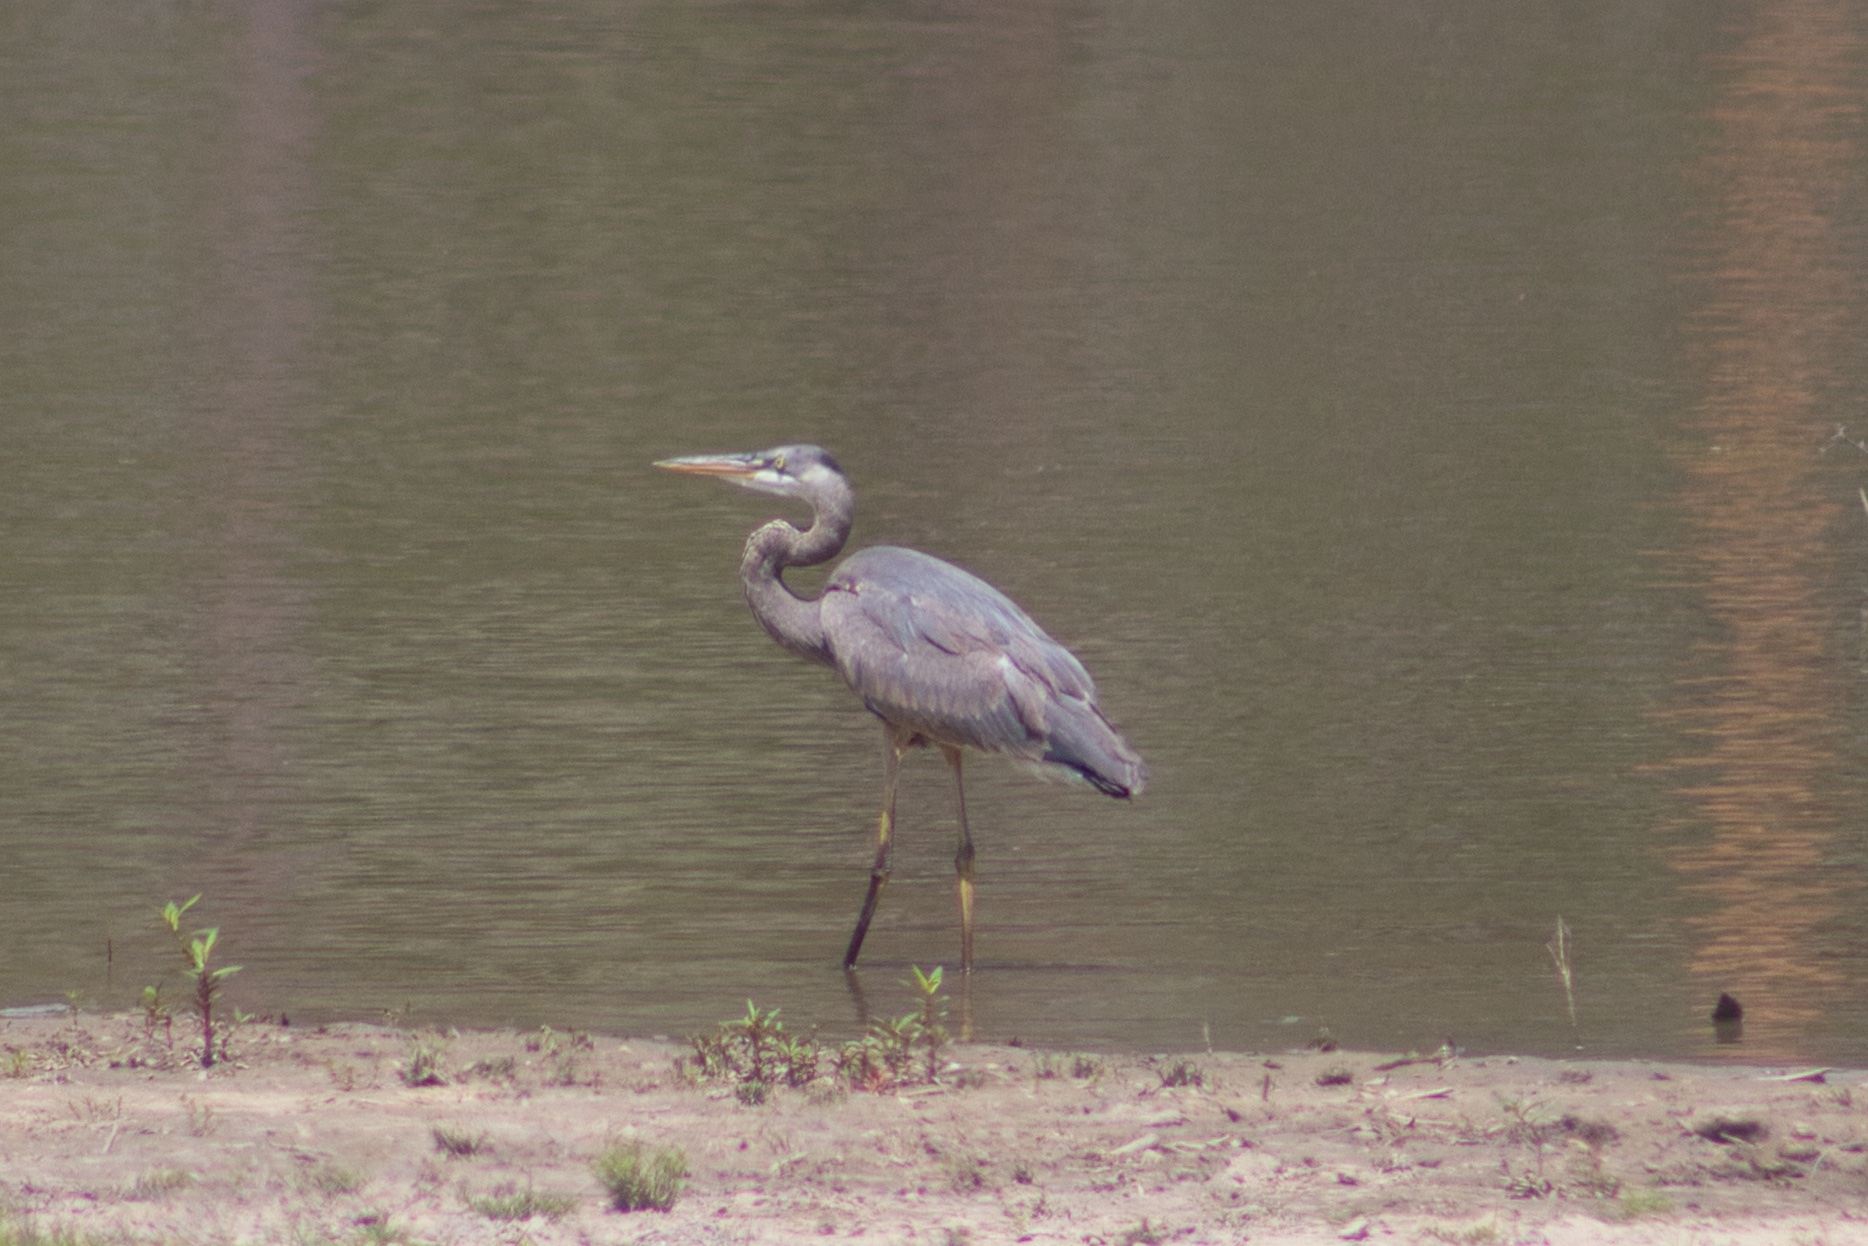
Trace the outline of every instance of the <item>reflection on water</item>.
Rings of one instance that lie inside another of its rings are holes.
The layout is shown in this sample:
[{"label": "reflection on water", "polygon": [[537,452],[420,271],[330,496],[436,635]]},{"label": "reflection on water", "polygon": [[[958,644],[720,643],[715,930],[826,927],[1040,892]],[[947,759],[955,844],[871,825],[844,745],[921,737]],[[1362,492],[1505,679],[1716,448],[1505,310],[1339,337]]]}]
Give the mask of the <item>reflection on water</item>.
[{"label": "reflection on water", "polygon": [[215,219],[200,233],[204,253],[192,268],[190,323],[209,340],[219,367],[203,377],[188,407],[191,425],[186,434],[196,476],[189,493],[212,498],[190,535],[201,554],[194,580],[184,591],[192,612],[188,664],[201,674],[202,749],[192,775],[217,813],[212,829],[235,841],[257,834],[268,820],[274,777],[294,763],[283,743],[280,718],[304,701],[308,667],[303,655],[306,587],[293,576],[310,505],[308,469],[300,438],[307,409],[305,348],[314,325],[308,268],[317,252],[307,240],[314,99],[304,80],[311,61],[299,4],[264,5],[243,22],[230,54],[232,107],[219,136],[211,193]]},{"label": "reflection on water", "polygon": [[1710,906],[1688,920],[1696,942],[1689,965],[1708,1004],[1728,989],[1746,1005],[1746,1052],[1754,1058],[1792,1050],[1845,980],[1822,956],[1824,927],[1860,878],[1831,864],[1845,827],[1823,790],[1838,770],[1847,696],[1827,548],[1848,513],[1817,471],[1831,397],[1860,353],[1862,240],[1840,219],[1861,167],[1861,46],[1851,5],[1809,0],[1757,7],[1753,29],[1723,67],[1728,75],[1714,103],[1714,145],[1704,162],[1715,196],[1712,218],[1689,261],[1700,304],[1686,326],[1691,368],[1705,386],[1683,429],[1681,502],[1692,534],[1685,560],[1717,635],[1703,641],[1663,718],[1693,742],[1671,765],[1694,826],[1710,826],[1711,837],[1669,850],[1665,859]]}]

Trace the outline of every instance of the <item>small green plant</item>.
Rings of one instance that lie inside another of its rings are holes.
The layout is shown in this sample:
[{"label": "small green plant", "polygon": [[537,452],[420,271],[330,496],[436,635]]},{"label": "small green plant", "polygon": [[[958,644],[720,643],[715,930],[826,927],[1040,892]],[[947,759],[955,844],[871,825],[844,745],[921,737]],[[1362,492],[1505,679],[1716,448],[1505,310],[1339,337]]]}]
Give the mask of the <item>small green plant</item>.
[{"label": "small green plant", "polygon": [[776,1061],[776,1043],[783,1030],[783,1023],[779,1019],[779,1008],[761,1012],[749,998],[746,1016],[727,1025],[728,1029],[736,1031],[746,1061],[745,1074],[747,1081],[770,1085]]},{"label": "small green plant", "polygon": [[941,1067],[942,1055],[950,1037],[943,1024],[947,1013],[947,998],[940,994],[944,967],[938,966],[925,975],[918,967],[910,966],[914,977],[912,984],[919,995],[920,1015],[918,1019],[916,1038],[924,1048],[926,1081],[931,1084],[937,1080]]},{"label": "small green plant", "polygon": [[[944,1051],[951,1038],[944,1026],[947,998],[940,993],[944,970],[938,966],[928,974],[913,966],[913,981],[903,983],[914,988],[919,997],[919,1010],[897,1018],[872,1021],[867,1034],[841,1047],[837,1062],[838,1075],[855,1089],[880,1090],[909,1081],[917,1063],[921,1064],[923,1080],[931,1085],[941,1074]],[[1039,1077],[1050,1075],[1048,1059],[1041,1056]]]},{"label": "small green plant", "polygon": [[143,988],[141,999],[146,1033],[152,1037],[158,1025],[163,1027],[166,1044],[173,1049],[173,1014],[168,1002],[162,997],[159,986],[150,985]]},{"label": "small green plant", "polygon": [[685,1154],[679,1147],[648,1148],[639,1140],[607,1147],[593,1162],[594,1173],[606,1190],[615,1210],[627,1212],[642,1210],[669,1211],[681,1194],[689,1171]]},{"label": "small green plant", "polygon": [[448,1084],[448,1079],[443,1070],[444,1048],[437,1042],[418,1038],[412,1044],[408,1062],[401,1070],[399,1075],[404,1084],[413,1087],[438,1086]]},{"label": "small green plant", "polygon": [[1198,1088],[1204,1086],[1204,1072],[1199,1066],[1189,1061],[1181,1060],[1160,1075],[1163,1088],[1178,1087],[1193,1087]]},{"label": "small green plant", "polygon": [[1560,1120],[1534,1099],[1507,1098],[1501,1100],[1501,1107],[1512,1122],[1507,1130],[1507,1139],[1514,1143],[1531,1146],[1534,1157],[1534,1168],[1519,1171],[1512,1168],[1508,1160],[1500,1159],[1509,1197],[1523,1199],[1548,1197],[1556,1191],[1556,1184],[1545,1176],[1545,1161],[1547,1150],[1562,1128]]},{"label": "small green plant", "polygon": [[[762,1010],[749,998],[745,1016],[720,1024],[717,1034],[690,1036],[691,1055],[676,1060],[676,1075],[689,1082],[724,1081],[735,1083],[735,1095],[743,1105],[765,1104],[776,1086],[816,1087],[825,1050],[815,1037],[787,1034],[779,1009]],[[947,997],[940,993],[943,971],[938,967],[926,974],[915,967],[913,985],[920,999],[917,1010],[897,1018],[872,1021],[866,1034],[839,1047],[835,1056],[835,1080],[858,1090],[879,1090],[912,1081],[918,1065],[922,1079],[933,1083],[942,1073],[945,1050],[951,1040],[945,1025]]]},{"label": "small green plant", "polygon": [[774,1053],[785,1083],[793,1088],[806,1086],[816,1078],[821,1049],[813,1038],[782,1035],[775,1040]]},{"label": "small green plant", "polygon": [[[240,971],[241,966],[209,967],[219,933],[218,927],[207,928],[184,935],[181,928],[182,918],[202,897],[198,894],[181,905],[169,901],[162,911],[163,920],[185,961],[187,974],[195,983],[194,1006],[202,1022],[203,1042],[201,1060],[203,1067],[211,1067],[216,1060],[213,1008],[227,978]],[[220,1055],[225,1058],[226,1036],[223,1036]]]},{"label": "small green plant", "polygon": [[437,1150],[452,1159],[470,1158],[481,1152],[486,1146],[487,1137],[485,1133],[475,1134],[463,1128],[449,1125],[433,1125],[431,1129],[431,1135]]},{"label": "small green plant", "polygon": [[871,1022],[868,1034],[845,1047],[845,1054],[854,1056],[853,1064],[859,1076],[853,1083],[865,1089],[880,1089],[903,1082],[914,1062],[914,1048],[918,1035],[919,1017],[912,1013],[893,1019],[884,1018]]},{"label": "small green plant", "polygon": [[779,1009],[762,1010],[750,999],[745,1017],[722,1023],[716,1036],[696,1035],[689,1039],[695,1056],[680,1063],[683,1074],[692,1066],[702,1079],[738,1082],[737,1096],[742,1103],[752,1105],[766,1102],[767,1092],[777,1084],[803,1088],[816,1078],[821,1049],[814,1037],[800,1037],[786,1033]]},{"label": "small green plant", "polygon": [[[6,1050],[4,1058],[0,1060],[0,1075],[10,1079],[24,1078],[31,1070],[34,1062],[32,1054],[29,1050],[9,1046]],[[5,1246],[4,1238],[0,1238],[0,1246]]]},{"label": "small green plant", "polygon": [[537,1191],[528,1186],[522,1189],[504,1188],[469,1200],[473,1210],[490,1220],[505,1222],[525,1221],[537,1217],[555,1221],[576,1209],[577,1197],[568,1194]]}]

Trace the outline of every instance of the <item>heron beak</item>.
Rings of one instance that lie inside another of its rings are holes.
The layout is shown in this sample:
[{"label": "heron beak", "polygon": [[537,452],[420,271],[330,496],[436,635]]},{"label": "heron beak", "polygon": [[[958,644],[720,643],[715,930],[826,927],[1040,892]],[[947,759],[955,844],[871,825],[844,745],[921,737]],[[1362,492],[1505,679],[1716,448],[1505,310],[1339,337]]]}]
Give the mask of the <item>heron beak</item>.
[{"label": "heron beak", "polygon": [[766,465],[761,457],[747,454],[727,454],[678,457],[654,462],[653,467],[685,474],[717,477],[740,482],[752,477]]}]

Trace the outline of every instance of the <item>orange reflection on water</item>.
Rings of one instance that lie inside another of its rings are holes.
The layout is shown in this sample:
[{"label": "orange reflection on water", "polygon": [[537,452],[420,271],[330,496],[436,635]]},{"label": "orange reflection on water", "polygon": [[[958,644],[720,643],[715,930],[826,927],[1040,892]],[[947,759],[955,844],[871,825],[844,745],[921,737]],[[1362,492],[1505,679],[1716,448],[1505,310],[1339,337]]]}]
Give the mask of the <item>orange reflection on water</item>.
[{"label": "orange reflection on water", "polygon": [[1863,262],[1836,218],[1861,164],[1860,49],[1848,5],[1830,0],[1794,0],[1754,7],[1743,44],[1727,65],[1712,111],[1716,141],[1705,163],[1715,212],[1689,259],[1688,277],[1704,294],[1686,328],[1689,362],[1704,388],[1683,429],[1693,443],[1681,456],[1686,571],[1722,637],[1702,645],[1664,718],[1694,742],[1692,753],[1672,761],[1695,827],[1711,827],[1711,841],[1668,853],[1669,863],[1712,905],[1693,921],[1696,945],[1689,967],[1703,982],[1707,1010],[1720,990],[1729,990],[1746,1004],[1746,1056],[1790,1055],[1842,981],[1837,971],[1815,959],[1818,926],[1835,913],[1851,877],[1824,866],[1840,828],[1819,790],[1837,765],[1842,699],[1833,651],[1826,546],[1842,513],[1816,478],[1817,449],[1832,428],[1824,393],[1857,351]]}]

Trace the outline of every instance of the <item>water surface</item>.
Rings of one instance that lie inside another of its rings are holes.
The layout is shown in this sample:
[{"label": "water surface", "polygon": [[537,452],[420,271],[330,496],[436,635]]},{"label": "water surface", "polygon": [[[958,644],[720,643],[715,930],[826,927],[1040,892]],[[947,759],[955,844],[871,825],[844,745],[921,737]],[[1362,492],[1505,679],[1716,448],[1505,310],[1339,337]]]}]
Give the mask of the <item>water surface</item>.
[{"label": "water surface", "polygon": [[[0,497],[0,738],[0,1002],[126,1002],[173,965],[154,918],[161,901],[204,892],[247,1010],[679,1033],[737,1014],[748,994],[836,1033],[908,1003],[901,977],[957,955],[947,780],[934,756],[909,766],[898,864],[853,994],[836,964],[861,894],[880,783],[880,731],[830,675],[778,652],[747,615],[734,578],[740,542],[771,501],[650,471],[654,458],[810,439],[833,449],[861,495],[856,541],[926,548],[992,579],[1084,658],[1155,780],[1128,806],[981,761],[968,769],[981,872],[978,1030],[1056,1045],[1275,1047],[1328,1030],[1358,1046],[1868,1060],[1863,874],[1864,449],[1862,30],[1846,5],[1799,2],[1564,13],[1526,4],[1413,11],[1188,4],[907,5],[290,5],[135,11],[16,5],[0,38],[0,352],[10,488]],[[1721,990],[1748,1004],[1744,1042],[1716,1048],[1706,1014]],[[1574,935],[1575,1027],[1546,947],[1561,916]]]}]

